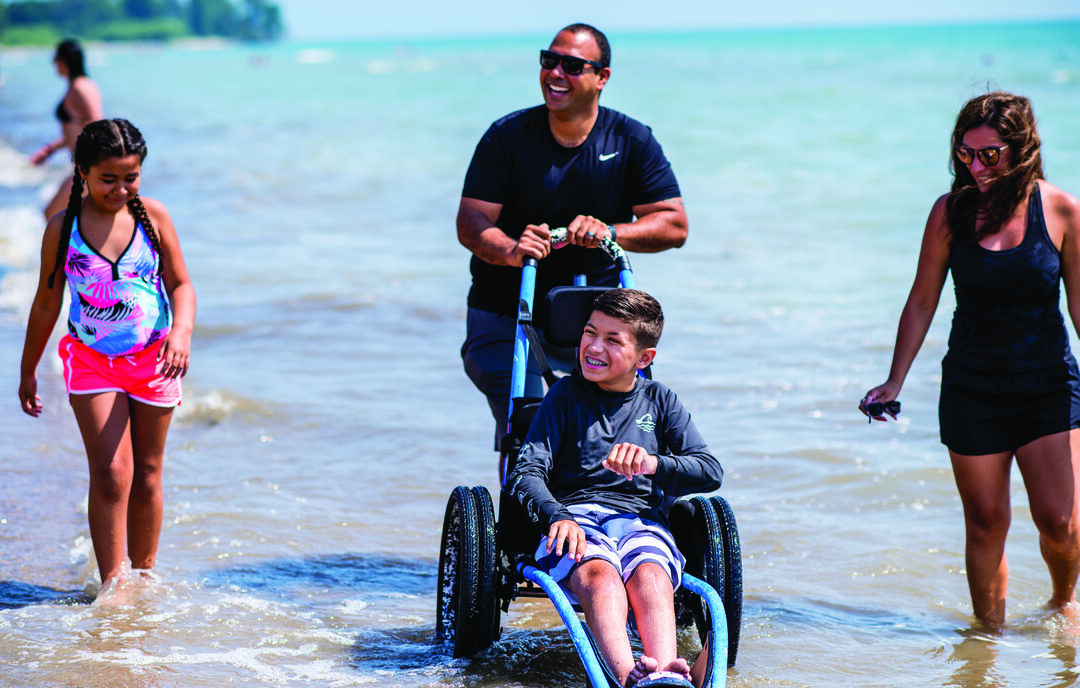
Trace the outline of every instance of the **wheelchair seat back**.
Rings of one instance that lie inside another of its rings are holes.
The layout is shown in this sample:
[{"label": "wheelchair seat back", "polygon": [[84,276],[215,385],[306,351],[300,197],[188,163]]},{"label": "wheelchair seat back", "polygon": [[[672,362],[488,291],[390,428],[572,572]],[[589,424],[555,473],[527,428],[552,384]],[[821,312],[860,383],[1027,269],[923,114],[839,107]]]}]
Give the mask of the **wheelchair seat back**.
[{"label": "wheelchair seat back", "polygon": [[559,347],[578,347],[582,333],[592,311],[592,305],[595,299],[610,287],[588,285],[590,286],[567,286],[555,287],[548,292],[538,315],[542,330],[549,345]]},{"label": "wheelchair seat back", "polygon": [[[534,316],[537,329],[542,332],[546,343],[555,347],[578,347],[595,298],[610,287],[588,285],[556,287],[549,291]],[[542,534],[526,515],[523,508],[503,490],[499,500],[499,526],[498,531],[499,549],[510,559],[523,555],[532,556]],[[534,397],[513,399],[513,409],[507,434],[502,437],[501,451],[506,457],[505,475],[510,475],[522,445],[542,400]]]}]

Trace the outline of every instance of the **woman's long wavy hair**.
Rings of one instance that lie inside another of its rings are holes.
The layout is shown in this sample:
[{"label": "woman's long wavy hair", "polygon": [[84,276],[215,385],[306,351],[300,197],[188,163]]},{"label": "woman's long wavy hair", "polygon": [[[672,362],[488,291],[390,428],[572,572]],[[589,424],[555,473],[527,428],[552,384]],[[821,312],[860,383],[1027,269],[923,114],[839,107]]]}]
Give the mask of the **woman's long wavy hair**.
[{"label": "woman's long wavy hair", "polygon": [[[954,241],[979,240],[1000,230],[1030,193],[1033,184],[1043,177],[1040,140],[1031,103],[1028,98],[1004,92],[991,92],[968,101],[958,114],[951,141],[953,147],[963,145],[963,136],[970,130],[986,125],[994,129],[1007,149],[1007,167],[999,172],[985,192],[980,191],[969,168],[957,158],[955,148],[951,148],[951,160],[954,178],[946,204],[947,223]],[[982,225],[975,232],[976,218],[982,218]]]},{"label": "woman's long wavy hair", "polygon": [[[53,288],[56,271],[63,269],[73,225],[81,210],[84,184],[82,174],[106,159],[136,155],[142,163],[147,156],[147,147],[139,130],[127,120],[118,118],[95,121],[86,125],[77,140],[74,153],[74,175],[68,203],[63,221],[54,267],[48,279],[48,288]],[[128,201],[127,205],[134,218],[143,226],[153,249],[159,256],[158,274],[162,270],[160,241],[141,199],[136,195]]]}]

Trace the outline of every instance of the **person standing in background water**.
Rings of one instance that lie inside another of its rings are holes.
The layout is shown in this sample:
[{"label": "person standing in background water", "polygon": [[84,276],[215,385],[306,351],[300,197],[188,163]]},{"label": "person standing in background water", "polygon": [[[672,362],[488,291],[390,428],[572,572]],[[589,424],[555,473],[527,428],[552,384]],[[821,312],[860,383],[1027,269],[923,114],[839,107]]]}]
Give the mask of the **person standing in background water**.
[{"label": "person standing in background water", "polygon": [[[76,139],[86,124],[102,119],[104,115],[102,96],[98,87],[86,74],[84,53],[78,42],[73,39],[66,39],[58,44],[53,61],[57,73],[68,81],[68,88],[56,109],[55,114],[60,123],[61,137],[48,143],[31,156],[32,165],[43,165],[58,149],[65,148],[74,151]],[[67,194],[73,178],[69,175],[61,184],[57,192],[44,209],[46,221],[66,206]]]},{"label": "person standing in background water", "polygon": [[140,196],[141,166],[148,152],[140,131],[124,119],[90,122],[78,137],[74,150],[75,170],[67,210],[51,217],[44,234],[38,287],[28,320],[18,394],[23,412],[37,418],[43,411],[35,372],[62,308],[64,282],[68,284],[71,300],[66,336],[59,343],[67,392],[85,445],[90,473],[88,508],[89,526],[102,583],[99,599],[114,600],[125,579],[125,544],[133,569],[149,570],[155,565],[163,511],[162,470],[166,437],[174,408],[181,402],[181,378],[188,370],[196,301],[175,228],[163,204]]},{"label": "person standing in background water", "polygon": [[942,370],[939,415],[941,439],[949,451],[965,517],[967,575],[975,616],[988,623],[1001,625],[1005,620],[1008,571],[1005,544],[1011,519],[1010,474],[1014,458],[1023,477],[1044,560],[1049,569],[1052,586],[1049,607],[1064,610],[1074,606],[1080,556],[1080,378],[1059,305],[1062,280],[1074,329],[1080,322],[1080,201],[1042,179],[1041,144],[1029,99],[997,91],[970,100],[959,112],[952,136],[953,189],[935,202],[927,222],[914,283],[902,313],[888,380],[868,392],[858,406],[865,414],[878,413],[867,406],[895,400],[933,318],[947,275],[951,270],[957,305]]}]

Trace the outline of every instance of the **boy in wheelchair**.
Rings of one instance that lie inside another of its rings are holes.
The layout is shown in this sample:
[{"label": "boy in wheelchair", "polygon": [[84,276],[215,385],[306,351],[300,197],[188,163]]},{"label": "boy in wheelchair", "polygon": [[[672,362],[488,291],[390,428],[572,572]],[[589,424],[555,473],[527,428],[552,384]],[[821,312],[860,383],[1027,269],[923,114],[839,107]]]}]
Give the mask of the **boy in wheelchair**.
[{"label": "boy in wheelchair", "polygon": [[[580,373],[560,379],[544,397],[506,484],[509,490],[544,536],[534,558],[580,605],[601,653],[621,685],[632,686],[652,675],[669,677],[673,673],[700,686],[704,672],[705,652],[693,668],[677,656],[674,590],[679,584],[684,561],[665,522],[664,507],[677,496],[718,490],[724,472],[674,393],[665,386],[638,375],[654,360],[664,321],[660,303],[642,291],[612,288],[597,297],[581,340],[578,356]],[[626,627],[630,610],[645,652],[635,663]]]}]

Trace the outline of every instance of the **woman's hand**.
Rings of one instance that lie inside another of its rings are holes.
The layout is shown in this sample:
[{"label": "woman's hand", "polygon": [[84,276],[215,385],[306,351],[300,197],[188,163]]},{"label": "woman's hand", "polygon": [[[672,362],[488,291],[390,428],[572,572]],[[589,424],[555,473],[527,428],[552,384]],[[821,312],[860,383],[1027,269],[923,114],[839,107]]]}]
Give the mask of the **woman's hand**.
[{"label": "woman's hand", "polygon": [[44,164],[55,151],[55,146],[51,143],[44,146],[32,155],[30,159],[31,164],[38,166]]},{"label": "woman's hand", "polygon": [[868,391],[864,397],[859,401],[858,410],[868,417],[881,421],[886,421],[885,415],[871,415],[867,409],[868,404],[877,403],[883,404],[895,400],[899,394],[899,386],[887,382]]}]

